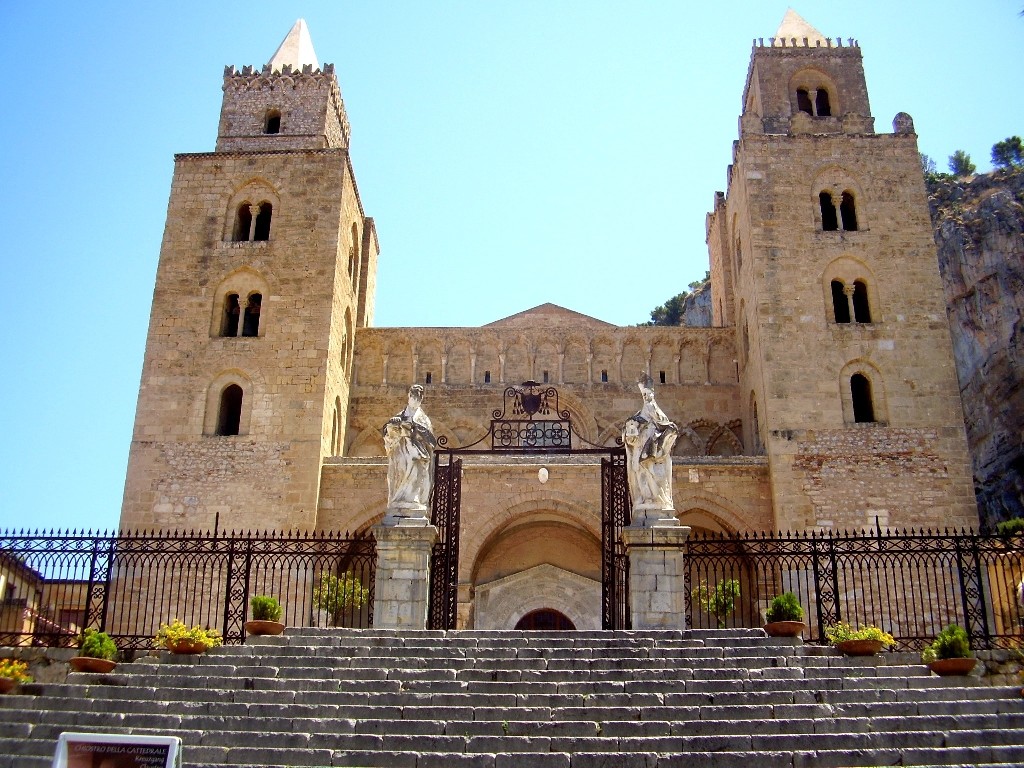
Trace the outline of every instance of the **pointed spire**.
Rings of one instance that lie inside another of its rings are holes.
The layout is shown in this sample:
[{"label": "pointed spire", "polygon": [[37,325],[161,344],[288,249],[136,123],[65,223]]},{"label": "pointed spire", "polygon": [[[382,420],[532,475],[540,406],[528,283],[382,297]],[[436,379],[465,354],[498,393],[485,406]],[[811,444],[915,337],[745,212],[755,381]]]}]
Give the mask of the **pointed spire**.
[{"label": "pointed spire", "polygon": [[783,39],[787,41],[787,46],[794,37],[801,46],[804,38],[808,38],[808,44],[813,47],[819,44],[824,45],[828,44],[825,37],[791,8],[788,9],[775,35],[776,40]]},{"label": "pointed spire", "polygon": [[290,65],[293,70],[301,70],[303,65],[311,65],[315,70],[320,65],[311,40],[306,22],[300,18],[295,23],[267,64],[272,71],[281,71],[285,65]]}]

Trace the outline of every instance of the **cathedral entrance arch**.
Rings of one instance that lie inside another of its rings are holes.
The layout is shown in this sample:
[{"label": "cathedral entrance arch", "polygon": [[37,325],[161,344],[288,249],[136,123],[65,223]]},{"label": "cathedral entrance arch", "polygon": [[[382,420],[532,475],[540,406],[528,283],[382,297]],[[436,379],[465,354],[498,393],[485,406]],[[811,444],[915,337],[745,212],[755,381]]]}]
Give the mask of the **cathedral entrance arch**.
[{"label": "cathedral entrance arch", "polygon": [[[528,380],[521,385],[505,387],[502,408],[493,410],[488,432],[471,444],[451,448],[445,435],[439,436],[434,457],[434,481],[431,505],[431,523],[437,527],[439,536],[431,557],[428,629],[451,629],[456,626],[459,604],[459,543],[461,526],[463,459],[474,456],[484,463],[498,461],[514,472],[516,457],[579,456],[601,457],[601,490],[602,520],[614,518],[618,525],[602,525],[600,554],[594,545],[594,579],[583,575],[569,563],[560,563],[571,570],[549,563],[525,563],[518,573],[491,573],[491,580],[477,586],[477,610],[474,627],[511,628],[532,610],[556,610],[578,628],[624,628],[626,585],[625,555],[614,545],[623,524],[628,523],[630,506],[623,448],[595,446],[574,431],[569,410],[560,406],[556,388]],[[540,576],[554,595],[563,595],[565,605],[549,600],[523,601],[527,594],[537,595]],[[531,576],[536,583],[523,590],[524,578],[514,579],[519,573]],[[537,470],[540,484],[547,482],[547,468]],[[500,614],[494,612],[499,596],[502,603]],[[596,580],[599,558],[601,581]],[[597,519],[592,528],[596,537]],[[613,516],[607,509],[618,510]]]}]

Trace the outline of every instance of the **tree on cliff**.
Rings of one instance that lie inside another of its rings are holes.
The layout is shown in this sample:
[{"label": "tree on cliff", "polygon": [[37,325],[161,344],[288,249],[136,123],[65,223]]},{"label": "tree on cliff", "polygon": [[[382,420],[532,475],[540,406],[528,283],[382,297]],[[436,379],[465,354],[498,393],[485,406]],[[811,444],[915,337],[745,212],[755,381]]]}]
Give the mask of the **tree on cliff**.
[{"label": "tree on cliff", "polygon": [[999,168],[1010,168],[1021,167],[1024,163],[1024,147],[1020,136],[1013,136],[993,145],[991,152],[991,157],[993,165]]},{"label": "tree on cliff", "polygon": [[711,276],[707,270],[703,279],[689,283],[688,290],[674,296],[661,305],[652,310],[649,322],[641,324],[647,326],[678,326],[684,324],[685,303],[688,296],[700,289]]},{"label": "tree on cliff", "polygon": [[970,155],[962,150],[956,150],[949,158],[948,165],[951,172],[958,177],[969,176],[975,173],[977,169],[975,164],[971,160]]}]

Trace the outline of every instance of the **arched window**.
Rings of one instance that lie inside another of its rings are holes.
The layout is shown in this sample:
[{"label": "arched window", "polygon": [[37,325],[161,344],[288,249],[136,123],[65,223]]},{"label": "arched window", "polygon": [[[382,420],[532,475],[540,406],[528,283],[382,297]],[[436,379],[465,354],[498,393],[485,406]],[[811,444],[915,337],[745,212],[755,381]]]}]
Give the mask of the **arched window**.
[{"label": "arched window", "polygon": [[222,391],[220,399],[216,434],[222,436],[238,435],[241,418],[243,395],[243,391],[241,387],[235,384],[230,384]]},{"label": "arched window", "polygon": [[796,90],[797,100],[797,104],[799,111],[803,112],[809,115],[813,114],[812,104],[807,90],[802,88]]},{"label": "arched window", "polygon": [[854,197],[851,192],[845,191],[842,195],[840,207],[840,213],[842,222],[843,230],[848,231],[857,231],[858,228]]},{"label": "arched window", "polygon": [[280,133],[281,121],[281,114],[279,110],[273,109],[267,111],[264,124],[264,134],[276,134]]},{"label": "arched window", "polygon": [[331,456],[337,456],[341,455],[341,406],[340,397],[336,397],[333,411],[331,443]]},{"label": "arched window", "polygon": [[268,202],[262,202],[259,206],[252,237],[253,241],[265,241],[269,240],[272,214],[272,204]]},{"label": "arched window", "polygon": [[850,386],[853,406],[854,418],[855,423],[869,423],[875,420],[870,381],[863,374],[857,373],[850,378]]},{"label": "arched window", "polygon": [[224,315],[220,335],[223,337],[233,337],[237,335],[238,330],[240,310],[239,297],[237,293],[230,293],[225,297]]},{"label": "arched window", "polygon": [[831,280],[831,286],[834,316],[835,323],[850,323],[851,319],[850,315],[849,302],[845,292],[845,286],[840,280]]},{"label": "arched window", "polygon": [[247,200],[238,206],[232,238],[236,242],[244,242],[249,240],[252,227],[252,218],[251,205]]},{"label": "arched window", "polygon": [[872,323],[871,318],[868,300],[868,296],[866,284],[860,280],[854,281],[854,288],[852,297],[854,320],[858,323]]},{"label": "arched window", "polygon": [[823,88],[818,88],[815,99],[815,103],[816,115],[819,117],[827,117],[831,116],[830,100],[828,92]]},{"label": "arched window", "polygon": [[834,231],[838,230],[838,220],[836,208],[832,200],[832,194],[828,191],[822,191],[819,195],[819,201],[821,214],[822,228],[823,231]]},{"label": "arched window", "polygon": [[251,337],[258,336],[261,306],[262,300],[262,295],[258,293],[254,293],[249,296],[244,312],[242,336]]}]

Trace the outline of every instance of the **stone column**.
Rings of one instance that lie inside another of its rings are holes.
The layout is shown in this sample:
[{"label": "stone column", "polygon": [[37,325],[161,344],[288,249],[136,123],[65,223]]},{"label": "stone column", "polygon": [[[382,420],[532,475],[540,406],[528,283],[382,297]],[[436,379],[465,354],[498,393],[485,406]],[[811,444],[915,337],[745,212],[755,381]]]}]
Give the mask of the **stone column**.
[{"label": "stone column", "polygon": [[376,525],[372,530],[376,540],[377,555],[373,625],[374,629],[425,629],[429,602],[429,571],[432,548],[439,535],[434,525],[404,525],[396,526]]},{"label": "stone column", "polygon": [[691,529],[676,522],[672,524],[666,522],[652,527],[630,526],[623,528],[621,536],[629,558],[629,591],[632,626],[633,630],[672,629],[681,630],[687,628],[685,562],[683,548]]}]

